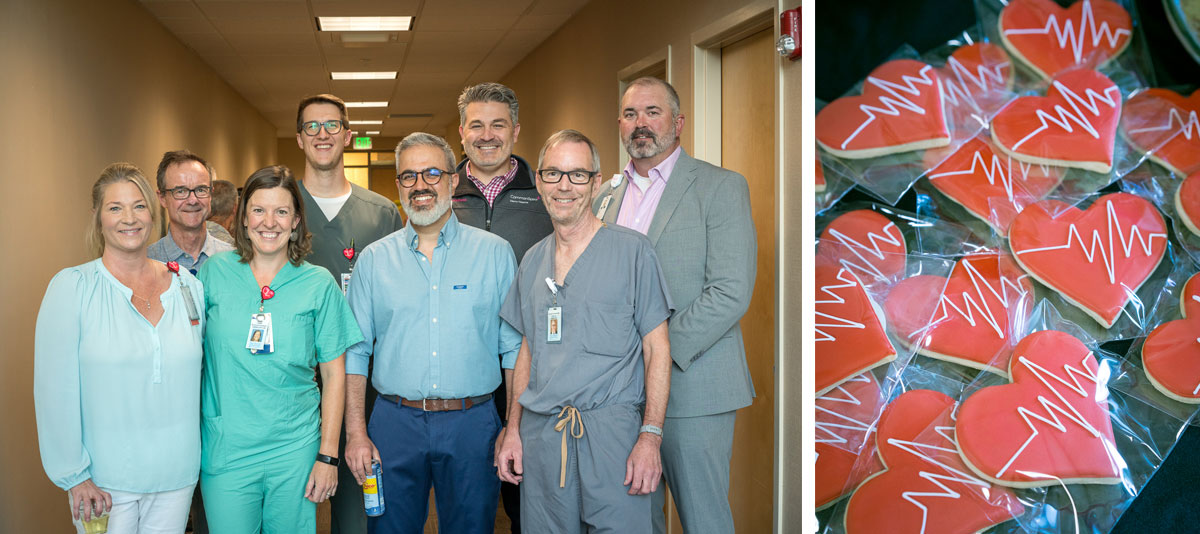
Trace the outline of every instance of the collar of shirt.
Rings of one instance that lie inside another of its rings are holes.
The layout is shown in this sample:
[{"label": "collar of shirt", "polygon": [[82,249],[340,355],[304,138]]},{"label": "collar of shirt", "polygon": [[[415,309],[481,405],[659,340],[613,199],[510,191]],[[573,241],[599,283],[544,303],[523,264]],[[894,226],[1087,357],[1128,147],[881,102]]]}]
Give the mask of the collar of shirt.
[{"label": "collar of shirt", "polygon": [[169,228],[164,245],[169,257],[178,261],[182,256],[186,256],[190,264],[198,263],[201,257],[210,257],[220,251],[215,249],[217,240],[206,230],[205,241],[201,248],[200,255],[194,259],[186,252],[181,249],[173,238]]},{"label": "collar of shirt", "polygon": [[[439,233],[439,237],[437,246],[444,246],[448,248],[452,246],[454,240],[458,233],[460,223],[451,209],[451,214],[449,218],[443,226]],[[418,250],[419,242],[419,236],[415,230],[410,220],[402,230],[403,240],[413,251]]]},{"label": "collar of shirt", "polygon": [[[682,152],[682,147],[678,146],[670,155],[656,166],[650,169],[647,176],[652,182],[656,179],[662,179],[664,182],[668,180]],[[631,159],[624,169],[623,172],[627,180],[633,181],[633,179],[637,174],[632,160]]]},{"label": "collar of shirt", "polygon": [[472,174],[471,170],[472,164],[468,161],[464,167],[467,177],[483,192],[488,189],[502,190],[506,186],[511,183],[517,172],[518,168],[518,164],[516,158],[510,156],[510,168],[508,172],[501,176],[494,177],[486,186]]}]

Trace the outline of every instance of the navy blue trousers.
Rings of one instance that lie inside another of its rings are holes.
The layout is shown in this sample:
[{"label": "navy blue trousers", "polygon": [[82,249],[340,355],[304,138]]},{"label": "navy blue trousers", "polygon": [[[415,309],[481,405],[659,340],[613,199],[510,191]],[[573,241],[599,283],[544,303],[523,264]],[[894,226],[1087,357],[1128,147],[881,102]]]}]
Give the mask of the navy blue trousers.
[{"label": "navy blue trousers", "polygon": [[461,411],[429,412],[403,406],[379,396],[368,424],[368,434],[379,451],[382,462],[385,514],[367,519],[370,534],[421,534],[426,521],[430,488],[434,488],[439,530],[450,534],[493,533],[500,485],[493,462],[495,440],[500,430],[500,421],[492,400]]}]

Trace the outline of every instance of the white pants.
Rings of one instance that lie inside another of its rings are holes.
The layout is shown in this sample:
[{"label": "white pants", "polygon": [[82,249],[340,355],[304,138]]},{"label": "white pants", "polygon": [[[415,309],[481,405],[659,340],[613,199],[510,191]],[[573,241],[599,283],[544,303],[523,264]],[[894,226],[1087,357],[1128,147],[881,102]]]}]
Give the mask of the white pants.
[{"label": "white pants", "polygon": [[[101,488],[112,495],[113,504],[108,523],[108,534],[182,534],[185,529],[195,484],[181,489],[154,493],[133,493]],[[84,530],[81,520],[74,520],[76,534],[83,534]]]}]

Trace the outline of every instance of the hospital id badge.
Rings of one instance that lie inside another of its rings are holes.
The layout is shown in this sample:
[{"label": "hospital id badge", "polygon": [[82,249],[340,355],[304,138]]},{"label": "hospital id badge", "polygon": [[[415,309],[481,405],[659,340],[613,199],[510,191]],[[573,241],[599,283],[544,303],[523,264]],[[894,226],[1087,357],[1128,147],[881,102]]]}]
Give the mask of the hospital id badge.
[{"label": "hospital id badge", "polygon": [[271,313],[253,313],[251,317],[250,329],[248,335],[246,346],[253,354],[263,354],[270,353],[272,350]]},{"label": "hospital id badge", "polygon": [[549,307],[547,313],[547,343],[561,343],[562,318],[562,311],[560,306]]},{"label": "hospital id badge", "polygon": [[348,288],[350,281],[351,277],[351,273],[341,273],[341,288],[345,296],[348,292]]}]

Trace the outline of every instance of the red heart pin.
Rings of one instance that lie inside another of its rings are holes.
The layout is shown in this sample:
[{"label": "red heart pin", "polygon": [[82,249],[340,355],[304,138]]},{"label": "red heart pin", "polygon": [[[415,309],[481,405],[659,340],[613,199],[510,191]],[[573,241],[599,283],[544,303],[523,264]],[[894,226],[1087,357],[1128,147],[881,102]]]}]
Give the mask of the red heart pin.
[{"label": "red heart pin", "polygon": [[889,403],[880,419],[876,436],[879,453],[886,470],[868,479],[852,494],[845,512],[845,525],[847,534],[890,532],[976,532],[1021,515],[1025,510],[1014,494],[1004,488],[995,486],[972,475],[955,450],[953,412],[955,401],[941,392],[914,388]]},{"label": "red heart pin", "polygon": [[1066,72],[1053,80],[1045,97],[1029,96],[1017,98],[1004,108],[993,118],[991,128],[993,140],[1001,149],[1019,159],[1032,163],[1075,167],[1095,172],[1107,173],[1112,169],[1115,135],[1121,113],[1122,99],[1119,87],[1104,75],[1093,70],[1079,69]]},{"label": "red heart pin", "polygon": [[342,251],[343,256],[348,260],[352,261],[355,255],[355,250],[352,248],[344,248]]},{"label": "red heart pin", "polygon": [[1186,178],[1180,185],[1175,194],[1175,206],[1182,222],[1193,234],[1200,235],[1200,172]]},{"label": "red heart pin", "polygon": [[903,280],[890,291],[885,302],[885,309],[892,328],[906,344],[915,344],[918,352],[926,356],[996,373],[1005,376],[1014,341],[1014,333],[1021,330],[1020,322],[1033,310],[1033,284],[1008,255],[981,254],[967,257],[956,263],[948,278],[931,275],[918,275]]},{"label": "red heart pin", "polygon": [[1164,394],[1178,401],[1191,404],[1200,404],[1200,273],[1196,273],[1184,285],[1181,297],[1181,312],[1183,319],[1167,322],[1154,329],[1147,337],[1142,348],[1143,367],[1152,385]]},{"label": "red heart pin", "polygon": [[1122,459],[1114,456],[1117,452],[1104,389],[1108,373],[1100,373],[1100,366],[1088,347],[1069,334],[1051,330],[1044,330],[1028,335],[1016,345],[1010,364],[1011,384],[983,388],[964,400],[958,412],[955,431],[961,456],[976,474],[995,483],[1013,487],[1058,486],[1064,484],[1111,484],[1119,482]]},{"label": "red heart pin", "polygon": [[875,442],[871,435],[884,403],[881,389],[873,374],[868,372],[852,378],[815,400],[815,449],[817,456],[815,467],[816,509],[820,510],[836,502],[855,488],[870,474],[882,468],[875,459]]},{"label": "red heart pin", "polygon": [[932,66],[910,59],[888,61],[875,69],[864,81],[861,96],[842,97],[826,105],[816,116],[816,133],[818,142],[827,151],[844,158],[867,158],[902,152],[947,145],[950,139],[943,112],[942,89],[936,71]]},{"label": "red heart pin", "polygon": [[1057,201],[1043,201],[1030,206],[1016,216],[1009,230],[1010,247],[1018,264],[1033,277],[1060,293],[1107,328],[1114,324],[1131,297],[1154,271],[1165,254],[1167,238],[1165,222],[1155,206],[1143,198],[1127,193],[1114,193],[1099,197],[1086,211]]},{"label": "red heart pin", "polygon": [[819,265],[815,268],[816,360],[815,365],[817,396],[823,395],[838,385],[874,367],[888,363],[896,358],[896,352],[886,334],[881,315],[856,276],[848,269],[830,265]]},{"label": "red heart pin", "polygon": [[1125,104],[1121,122],[1122,130],[1131,143],[1153,160],[1180,176],[1191,174],[1200,170],[1200,90],[1193,92],[1189,98],[1170,90],[1153,88],[1138,93],[1130,98]]},{"label": "red heart pin", "polygon": [[1021,60],[1044,78],[1049,78],[1070,67],[1080,65],[1098,68],[1124,50],[1131,41],[1132,25],[1130,16],[1120,4],[1107,0],[1083,0],[1075,3],[1068,8],[1062,8],[1052,0],[1012,0],[1000,13],[999,27],[1002,41]]},{"label": "red heart pin", "polygon": [[170,272],[178,274],[179,270],[179,264],[175,261],[169,261],[165,264]]},{"label": "red heart pin", "polygon": [[261,292],[262,300],[268,300],[272,298],[275,293],[269,286],[262,286]]}]

